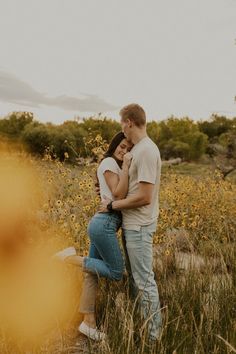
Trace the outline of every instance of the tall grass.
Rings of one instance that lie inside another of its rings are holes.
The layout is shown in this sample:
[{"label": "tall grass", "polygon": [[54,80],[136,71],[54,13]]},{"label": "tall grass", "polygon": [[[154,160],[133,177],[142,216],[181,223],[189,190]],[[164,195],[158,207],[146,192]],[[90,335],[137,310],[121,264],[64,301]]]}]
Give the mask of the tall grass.
[{"label": "tall grass", "polygon": [[[133,317],[134,309],[134,303],[130,302],[126,292],[127,284],[123,283],[122,286],[110,285],[108,294],[105,284],[102,289],[98,309],[98,316],[102,321],[109,336],[109,348],[98,347],[96,352],[101,353],[182,353],[232,353],[236,345],[236,289],[235,285],[236,249],[235,244],[225,252],[218,249],[218,255],[221,259],[221,271],[216,273],[214,269],[207,268],[200,272],[193,269],[186,272],[178,271],[173,263],[166,266],[163,273],[156,271],[158,285],[162,306],[162,313],[164,321],[161,339],[152,349],[144,343],[148,342],[146,332],[141,333],[140,340],[135,341],[135,335],[131,332],[136,329],[136,337],[140,335],[139,330],[143,324],[138,317]],[[120,291],[124,292],[122,304],[117,304],[116,298],[120,295]],[[232,266],[229,272],[227,268],[228,263]]]},{"label": "tall grass", "polygon": [[[70,300],[70,312],[66,322],[59,316],[55,319],[54,324],[42,337],[39,341],[26,342],[17,340],[9,334],[4,323],[0,322],[0,353],[6,354],[80,353],[119,354],[165,353],[194,354],[219,354],[236,352],[236,246],[235,237],[236,203],[236,187],[234,183],[222,180],[221,175],[212,173],[205,176],[199,176],[195,170],[194,176],[180,174],[167,168],[162,175],[161,199],[159,225],[154,241],[155,255],[155,273],[160,296],[163,320],[161,339],[151,346],[146,334],[147,324],[139,316],[138,301],[133,301],[129,298],[128,283],[127,279],[114,283],[101,279],[96,311],[99,324],[108,335],[107,341],[96,344],[79,337],[76,327],[81,320],[78,309],[82,275],[74,266],[65,266],[64,271],[68,280],[68,285],[72,290]],[[31,160],[31,164],[38,172],[39,183],[43,182],[41,203],[37,210],[31,211],[34,215],[33,222],[28,221],[29,233],[34,234],[37,228],[39,237],[31,239],[31,244],[39,250],[41,246],[49,245],[54,251],[62,247],[74,244],[80,254],[87,254],[89,245],[86,230],[89,219],[96,210],[99,201],[94,191],[94,176],[97,165],[87,166],[79,169],[58,161],[52,161],[49,155],[42,161]],[[185,270],[178,267],[177,256],[180,251],[201,256],[205,263],[200,268],[193,264]]]}]

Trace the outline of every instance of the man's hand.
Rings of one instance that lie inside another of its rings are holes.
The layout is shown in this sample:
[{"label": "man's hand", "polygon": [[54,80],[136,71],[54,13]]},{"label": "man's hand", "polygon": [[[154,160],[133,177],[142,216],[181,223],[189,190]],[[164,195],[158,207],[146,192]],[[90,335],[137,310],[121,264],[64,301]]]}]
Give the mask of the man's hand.
[{"label": "man's hand", "polygon": [[100,197],[100,187],[98,181],[95,183],[95,190],[96,194]]},{"label": "man's hand", "polygon": [[99,208],[98,212],[101,213],[108,212],[107,206],[111,201],[110,199],[105,196],[103,196],[103,200],[100,205]]},{"label": "man's hand", "polygon": [[100,187],[95,186],[95,191],[98,197],[99,196],[100,198]]}]

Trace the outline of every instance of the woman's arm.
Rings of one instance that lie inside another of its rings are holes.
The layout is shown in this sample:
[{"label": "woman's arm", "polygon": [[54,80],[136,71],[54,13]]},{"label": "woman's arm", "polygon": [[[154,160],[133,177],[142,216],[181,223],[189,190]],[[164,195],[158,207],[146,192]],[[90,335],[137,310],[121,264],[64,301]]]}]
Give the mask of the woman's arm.
[{"label": "woman's arm", "polygon": [[124,157],[121,174],[119,175],[113,172],[109,171],[109,170],[104,172],[104,176],[107,184],[112,193],[113,197],[116,199],[124,199],[126,196],[128,192],[128,185],[129,171],[129,167],[131,162],[132,156],[130,153],[126,153]]}]

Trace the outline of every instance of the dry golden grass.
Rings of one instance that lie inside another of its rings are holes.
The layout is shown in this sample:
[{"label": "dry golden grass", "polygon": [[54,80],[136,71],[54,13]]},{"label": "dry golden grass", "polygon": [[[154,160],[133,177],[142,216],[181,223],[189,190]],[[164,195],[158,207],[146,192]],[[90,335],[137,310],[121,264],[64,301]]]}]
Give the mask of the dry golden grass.
[{"label": "dry golden grass", "polygon": [[[145,327],[139,332],[141,322],[131,315],[134,313],[134,305],[128,298],[126,280],[113,284],[102,280],[97,309],[98,321],[109,334],[107,342],[96,345],[83,345],[84,352],[108,354],[140,353],[230,353],[235,350],[236,316],[235,263],[236,249],[235,243],[236,217],[236,185],[228,180],[224,180],[217,172],[200,175],[196,172],[192,175],[186,175],[167,168],[162,175],[160,201],[160,212],[157,232],[154,238],[155,249],[164,251],[158,253],[163,270],[155,269],[163,311],[164,324],[161,341],[152,349],[147,347]],[[1,153],[0,165],[3,172],[6,162],[10,172],[10,176],[14,176],[14,188],[9,184],[12,179],[3,176],[0,183],[5,200],[1,205],[1,225],[5,227],[0,234],[0,248],[3,255],[5,251],[3,240],[8,226],[11,237],[7,250],[15,262],[2,258],[5,280],[12,284],[8,272],[13,270],[13,285],[11,295],[1,300],[0,352],[16,354],[28,351],[36,354],[43,353],[77,353],[82,351],[81,346],[76,347],[72,328],[80,319],[77,312],[82,279],[73,266],[60,267],[47,263],[51,255],[63,247],[74,245],[80,254],[87,255],[89,244],[87,233],[87,225],[92,215],[96,212],[100,200],[94,190],[94,178],[96,171],[96,164],[74,167],[66,163],[67,155],[64,162],[53,160],[48,153],[41,162],[23,153],[19,156]],[[207,266],[201,270],[191,269],[186,272],[180,271],[176,264],[176,254],[179,250],[200,254],[208,264],[215,261],[218,266]],[[99,136],[94,154],[100,154],[99,146],[101,142]],[[137,330],[140,338],[133,336],[133,330]],[[15,326],[13,335],[8,329]],[[25,228],[17,228],[23,221]],[[2,287],[4,278],[1,273]],[[31,172],[25,176],[27,169]],[[23,290],[21,285],[25,283]]]}]

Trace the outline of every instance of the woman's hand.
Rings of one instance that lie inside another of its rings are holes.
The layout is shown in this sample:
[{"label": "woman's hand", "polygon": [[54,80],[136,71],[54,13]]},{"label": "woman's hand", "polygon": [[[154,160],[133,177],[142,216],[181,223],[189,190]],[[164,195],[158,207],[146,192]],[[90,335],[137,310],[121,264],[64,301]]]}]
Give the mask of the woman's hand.
[{"label": "woman's hand", "polygon": [[129,168],[132,160],[132,156],[133,157],[131,153],[129,152],[125,154],[123,158],[123,166]]}]

